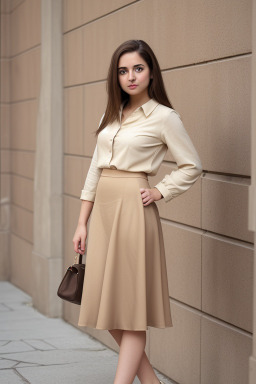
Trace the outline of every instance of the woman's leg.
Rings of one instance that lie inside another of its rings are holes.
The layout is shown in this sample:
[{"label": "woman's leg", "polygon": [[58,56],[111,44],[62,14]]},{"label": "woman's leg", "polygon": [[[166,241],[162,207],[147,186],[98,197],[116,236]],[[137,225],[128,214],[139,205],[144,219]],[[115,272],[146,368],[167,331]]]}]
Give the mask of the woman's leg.
[{"label": "woman's leg", "polygon": [[[139,379],[142,384],[159,384],[159,381],[154,371],[152,366],[149,361],[147,356],[144,350],[143,351],[142,358],[141,358],[139,366],[137,370],[137,375]],[[113,330],[109,330],[110,333],[120,347],[122,339],[123,333],[124,331],[119,329],[115,329]]]},{"label": "woman's leg", "polygon": [[145,347],[146,341],[146,331],[137,331],[123,330],[123,333],[121,341],[120,348],[118,363],[117,368],[114,384],[132,384],[136,375],[142,356]]}]

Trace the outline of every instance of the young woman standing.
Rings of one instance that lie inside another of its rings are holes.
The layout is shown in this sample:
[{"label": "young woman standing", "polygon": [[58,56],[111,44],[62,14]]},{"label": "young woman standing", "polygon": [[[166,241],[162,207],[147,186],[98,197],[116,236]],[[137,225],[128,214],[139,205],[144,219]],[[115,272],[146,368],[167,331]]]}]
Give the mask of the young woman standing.
[{"label": "young woman standing", "polygon": [[[85,280],[78,325],[108,330],[120,347],[118,364],[114,384],[132,384],[136,374],[142,384],[160,384],[144,350],[146,343],[146,331],[149,327],[164,328],[173,326],[170,308],[165,254],[162,230],[158,209],[155,202],[163,198],[167,202],[189,189],[202,173],[202,167],[199,157],[184,127],[179,114],[174,110],[166,94],[158,61],[149,45],[141,40],[129,40],[120,45],[113,54],[109,70],[107,83],[108,99],[107,107],[96,132],[97,141],[90,166],[81,195],[82,204],[77,228],[73,240],[75,252],[84,253],[87,234],[87,222],[91,214],[86,260]],[[156,175],[168,148],[169,148],[179,168],[151,188],[148,181],[148,175]]]}]

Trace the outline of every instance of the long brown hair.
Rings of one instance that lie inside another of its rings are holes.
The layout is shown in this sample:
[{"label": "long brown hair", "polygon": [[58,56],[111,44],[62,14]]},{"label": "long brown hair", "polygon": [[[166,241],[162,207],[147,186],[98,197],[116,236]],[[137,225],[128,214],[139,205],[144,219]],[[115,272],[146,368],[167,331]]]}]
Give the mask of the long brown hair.
[{"label": "long brown hair", "polygon": [[171,108],[174,108],[169,100],[165,89],[159,64],[154,53],[148,44],[142,40],[128,40],[120,45],[114,52],[112,56],[110,66],[108,71],[107,84],[108,101],[105,113],[100,125],[95,134],[98,135],[103,128],[117,120],[118,120],[120,107],[122,103],[129,100],[129,95],[125,92],[124,92],[120,86],[118,78],[118,64],[121,56],[126,53],[136,51],[145,61],[149,67],[152,78],[149,83],[148,90],[149,97],[152,98],[161,104]]}]

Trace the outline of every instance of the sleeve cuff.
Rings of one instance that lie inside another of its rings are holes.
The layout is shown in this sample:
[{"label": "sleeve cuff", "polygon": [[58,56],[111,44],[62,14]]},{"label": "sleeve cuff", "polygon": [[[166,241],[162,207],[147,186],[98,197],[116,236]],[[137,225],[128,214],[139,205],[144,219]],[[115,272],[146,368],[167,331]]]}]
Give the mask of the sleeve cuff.
[{"label": "sleeve cuff", "polygon": [[95,192],[91,192],[84,190],[81,191],[80,199],[82,200],[86,200],[94,202],[96,193]]},{"label": "sleeve cuff", "polygon": [[154,186],[154,187],[158,189],[163,196],[165,201],[166,202],[170,201],[173,198],[172,195],[166,186],[161,182],[158,183],[158,184]]}]

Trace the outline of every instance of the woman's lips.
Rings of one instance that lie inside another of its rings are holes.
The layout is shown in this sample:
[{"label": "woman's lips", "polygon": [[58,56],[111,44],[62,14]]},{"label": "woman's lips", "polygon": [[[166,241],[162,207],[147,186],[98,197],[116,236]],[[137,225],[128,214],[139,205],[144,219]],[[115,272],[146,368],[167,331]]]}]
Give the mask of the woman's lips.
[{"label": "woman's lips", "polygon": [[129,88],[132,89],[136,88],[138,86],[136,85],[130,85]]}]

